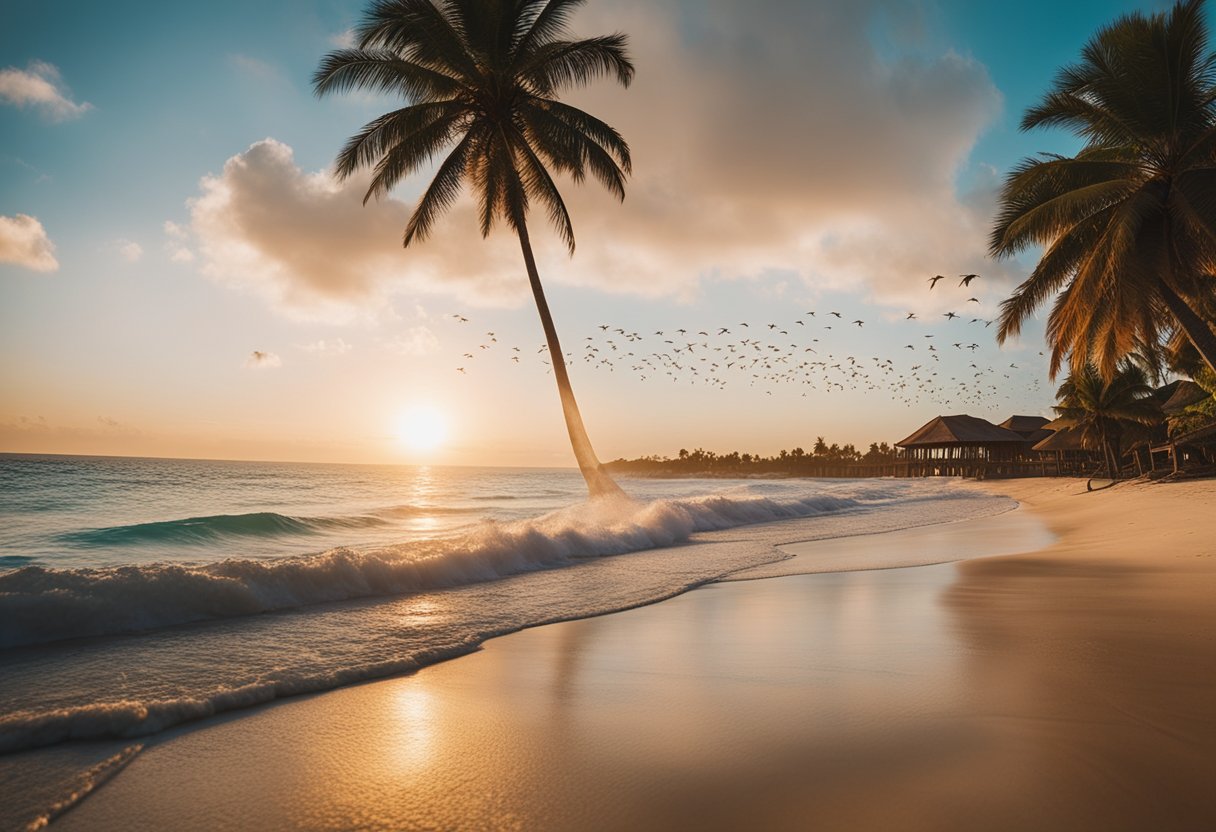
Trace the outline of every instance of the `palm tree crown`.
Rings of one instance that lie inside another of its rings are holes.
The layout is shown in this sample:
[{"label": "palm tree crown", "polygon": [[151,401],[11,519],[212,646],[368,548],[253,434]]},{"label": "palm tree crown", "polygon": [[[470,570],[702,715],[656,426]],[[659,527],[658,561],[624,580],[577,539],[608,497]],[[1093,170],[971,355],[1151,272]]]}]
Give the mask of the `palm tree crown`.
[{"label": "palm tree crown", "polygon": [[1036,269],[1003,304],[998,340],[1017,335],[1025,319],[1054,294],[1056,299],[1047,324],[1053,377],[1067,359],[1076,370],[1092,362],[1109,378],[1122,357],[1181,329],[1209,364],[1216,362],[1216,338],[1211,327],[1216,269],[1216,54],[1209,50],[1201,0],[1183,0],[1166,15],[1129,14],[1099,31],[1084,47],[1079,63],[1062,69],[1040,104],[1026,112],[1021,128],[1066,127],[1088,143],[1074,158],[1048,154],[1023,161],[1006,179],[989,249],[994,256],[1011,256],[1034,244],[1045,247]]},{"label": "palm tree crown", "polygon": [[539,201],[572,253],[575,241],[569,214],[549,171],[567,173],[578,183],[589,172],[620,199],[624,199],[624,179],[631,169],[630,148],[615,129],[587,113],[557,100],[554,94],[607,73],[628,87],[634,73],[622,34],[576,40],[564,39],[569,15],[586,0],[375,0],[356,32],[357,47],[328,53],[313,78],[318,95],[360,88],[398,94],[413,103],[373,120],[348,141],[336,160],[336,174],[344,179],[362,167],[375,167],[365,200],[383,195],[455,143],[423,194],[404,232],[404,245],[426,238],[439,215],[450,206],[467,183],[477,195],[482,236],[487,235],[498,217],[518,232],[533,200]]},{"label": "palm tree crown", "polygon": [[1122,361],[1108,380],[1092,365],[1086,365],[1071,372],[1057,391],[1058,404],[1054,409],[1060,417],[1060,424],[1080,431],[1084,445],[1102,450],[1113,477],[1119,466],[1122,440],[1144,433],[1147,426],[1160,422],[1162,415],[1145,370],[1133,361]]},{"label": "palm tree crown", "polygon": [[575,243],[571,219],[550,171],[557,171],[580,183],[589,173],[623,201],[625,176],[631,171],[630,148],[615,129],[584,111],[556,100],[558,92],[608,74],[627,87],[634,74],[623,34],[569,40],[565,31],[572,12],[586,0],[374,0],[357,32],[357,48],[336,50],[324,58],[313,79],[317,94],[361,88],[402,95],[410,104],[373,120],[348,141],[336,160],[336,174],[343,179],[365,166],[375,169],[365,200],[386,194],[404,178],[426,166],[452,144],[404,229],[403,245],[426,238],[440,215],[468,184],[478,199],[481,234],[487,236],[497,219],[503,219],[516,232],[541,322],[571,444],[580,469],[593,496],[622,494],[597,459],[582,421],[535,261],[526,222],[530,203],[538,201],[572,254]]}]

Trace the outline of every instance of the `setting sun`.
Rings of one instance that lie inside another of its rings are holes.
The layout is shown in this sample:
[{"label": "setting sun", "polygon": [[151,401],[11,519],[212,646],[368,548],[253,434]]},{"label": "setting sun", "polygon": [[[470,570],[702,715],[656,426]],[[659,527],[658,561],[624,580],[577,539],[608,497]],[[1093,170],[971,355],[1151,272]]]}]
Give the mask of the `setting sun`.
[{"label": "setting sun", "polygon": [[421,404],[412,406],[401,413],[397,421],[395,433],[397,440],[413,451],[429,451],[438,448],[448,437],[448,425],[446,415],[433,405]]}]

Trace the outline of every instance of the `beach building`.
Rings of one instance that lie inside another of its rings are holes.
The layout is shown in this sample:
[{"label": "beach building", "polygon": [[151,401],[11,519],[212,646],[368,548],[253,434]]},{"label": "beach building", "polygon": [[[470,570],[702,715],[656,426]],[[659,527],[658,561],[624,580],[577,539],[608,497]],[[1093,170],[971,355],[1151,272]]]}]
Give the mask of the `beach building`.
[{"label": "beach building", "polygon": [[1055,474],[1061,476],[1082,476],[1092,474],[1097,466],[1102,465],[1102,456],[1100,452],[1085,447],[1083,443],[1082,431],[1066,426],[1055,426],[1054,421],[1041,429],[1046,435],[1031,447],[1035,452],[1054,461]]},{"label": "beach building", "polygon": [[[1039,417],[1013,416],[1002,425],[996,425],[984,419],[964,414],[937,417],[895,445],[902,451],[908,476],[961,476],[976,477],[1044,475],[1054,473],[1033,448],[1048,421]],[[1017,431],[1004,425],[1013,425]]]},{"label": "beach building", "polygon": [[[1148,454],[1150,469],[1154,471],[1165,468],[1173,473],[1178,473],[1183,465],[1190,464],[1203,466],[1216,465],[1216,424],[1210,424],[1177,433],[1149,443]],[[1191,380],[1177,380],[1156,390],[1154,396],[1161,404],[1162,413],[1168,418],[1179,416],[1185,409],[1210,397],[1210,393]]]}]

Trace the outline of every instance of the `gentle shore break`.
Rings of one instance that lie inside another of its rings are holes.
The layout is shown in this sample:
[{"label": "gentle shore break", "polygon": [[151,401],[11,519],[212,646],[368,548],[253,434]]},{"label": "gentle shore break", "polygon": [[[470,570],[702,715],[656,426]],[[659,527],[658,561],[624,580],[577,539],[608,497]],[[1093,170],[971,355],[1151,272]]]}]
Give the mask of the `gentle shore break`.
[{"label": "gentle shore break", "polygon": [[494,640],[477,653],[415,674],[273,707],[157,741],[107,787],[58,822],[66,829],[110,829],[175,821],[182,828],[337,828],[357,818],[360,828],[462,827],[515,828],[752,828],[1023,829],[1200,829],[1216,825],[1216,726],[1209,709],[1216,686],[1216,546],[1208,513],[1216,501],[1216,483],[1130,484],[1086,495],[1083,481],[1029,480],[973,486],[1015,497],[1050,524],[1060,540],[1036,552],[918,568],[808,575],[712,585],[638,610],[537,628]]}]

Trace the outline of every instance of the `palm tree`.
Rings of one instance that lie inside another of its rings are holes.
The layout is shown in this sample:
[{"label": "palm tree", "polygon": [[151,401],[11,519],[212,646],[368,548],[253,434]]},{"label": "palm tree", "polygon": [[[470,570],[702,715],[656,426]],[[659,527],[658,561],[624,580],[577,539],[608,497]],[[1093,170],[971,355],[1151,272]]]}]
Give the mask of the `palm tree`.
[{"label": "palm tree", "polygon": [[570,217],[550,171],[567,174],[578,183],[589,173],[621,200],[631,164],[629,147],[616,130],[594,116],[557,100],[558,92],[608,74],[627,87],[635,74],[622,34],[574,40],[567,37],[568,18],[585,0],[374,0],[356,32],[357,46],[326,54],[312,81],[317,95],[359,88],[400,95],[408,104],[371,121],[349,140],[336,159],[335,174],[342,180],[364,167],[375,169],[365,200],[385,195],[405,177],[423,168],[454,144],[421,197],[405,229],[403,245],[426,239],[437,219],[467,184],[479,200],[480,229],[484,238],[500,218],[516,233],[541,321],[569,435],[580,469],[593,496],[623,493],[603,469],[591,446],[571,387],[563,354],[535,264],[526,219],[532,203],[541,203],[572,255],[575,243]]},{"label": "palm tree", "polygon": [[1212,328],[1216,266],[1216,54],[1209,50],[1202,0],[1182,0],[1167,14],[1128,14],[1098,32],[1084,47],[1080,62],[1062,69],[1040,104],[1024,114],[1022,129],[1064,126],[1088,142],[1074,158],[1048,154],[1025,160],[1006,178],[990,243],[990,254],[1007,258],[1035,244],[1045,248],[1033,273],[1003,302],[998,341],[1017,335],[1025,319],[1053,295],[1057,296],[1046,326],[1053,378],[1068,357],[1074,370],[1093,362],[1109,378],[1122,357],[1142,344],[1158,344],[1172,331],[1182,331],[1210,367],[1216,368],[1216,335]]},{"label": "palm tree", "polygon": [[1134,437],[1146,427],[1160,422],[1162,417],[1159,406],[1152,396],[1153,391],[1143,367],[1129,360],[1119,364],[1112,378],[1106,380],[1093,364],[1072,371],[1057,391],[1057,400],[1061,403],[1054,408],[1059,415],[1061,426],[1080,430],[1083,444],[1087,447],[1101,449],[1112,477],[1117,476],[1123,438]]}]

